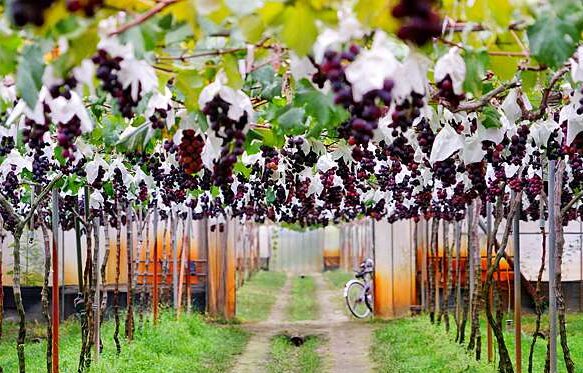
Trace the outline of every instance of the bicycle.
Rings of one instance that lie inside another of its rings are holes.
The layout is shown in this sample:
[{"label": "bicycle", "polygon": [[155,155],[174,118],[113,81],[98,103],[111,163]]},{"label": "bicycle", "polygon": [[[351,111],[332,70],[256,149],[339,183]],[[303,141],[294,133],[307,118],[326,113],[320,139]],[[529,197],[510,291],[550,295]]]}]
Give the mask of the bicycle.
[{"label": "bicycle", "polygon": [[367,259],[360,264],[359,269],[355,271],[355,278],[347,282],[344,288],[344,296],[347,306],[352,314],[357,318],[365,318],[373,314],[373,297],[372,282],[374,270],[374,264],[372,259]]}]

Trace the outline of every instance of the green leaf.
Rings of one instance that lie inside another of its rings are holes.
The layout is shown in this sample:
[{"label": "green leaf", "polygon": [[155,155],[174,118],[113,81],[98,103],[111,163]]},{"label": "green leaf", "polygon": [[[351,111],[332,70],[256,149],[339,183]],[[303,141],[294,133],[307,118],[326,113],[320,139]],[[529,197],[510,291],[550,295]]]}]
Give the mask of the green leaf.
[{"label": "green leaf", "polygon": [[23,40],[16,34],[7,35],[5,34],[0,34],[2,41],[0,44],[0,76],[8,75],[14,72],[16,68],[17,58],[17,51],[21,44]]},{"label": "green leaf", "polygon": [[238,161],[234,166],[234,171],[239,174],[243,175],[246,178],[244,179],[248,179],[251,174],[252,170],[251,167],[248,167],[244,165],[241,161]]},{"label": "green leaf", "polygon": [[358,0],[354,8],[357,17],[361,22],[362,24],[372,28],[381,28],[388,31],[393,31],[397,29],[399,22],[395,18],[391,16],[391,10],[397,1],[379,0]]},{"label": "green leaf", "polygon": [[303,133],[305,112],[303,108],[291,107],[284,111],[277,119],[277,121],[281,129],[282,129],[287,133],[293,135],[297,135]]},{"label": "green leaf", "polygon": [[239,19],[239,27],[241,31],[245,37],[247,42],[252,43],[256,43],[260,41],[264,31],[265,27],[262,21],[260,16],[256,14],[251,14],[243,17]]},{"label": "green leaf", "polygon": [[501,116],[499,112],[495,108],[491,106],[486,106],[480,114],[479,118],[482,124],[486,128],[500,128],[501,126],[500,118]]},{"label": "green leaf", "polygon": [[55,61],[54,68],[57,75],[62,77],[66,76],[69,70],[77,66],[86,58],[95,53],[95,49],[98,42],[98,37],[96,28],[88,28],[81,32],[69,38],[70,48]]},{"label": "green leaf", "polygon": [[198,110],[198,97],[205,83],[205,79],[201,75],[199,71],[195,69],[191,69],[189,70],[185,69],[179,71],[176,76],[175,85],[182,94],[184,98],[184,103],[187,109],[192,110]]},{"label": "green leaf", "polygon": [[243,80],[241,74],[239,70],[239,66],[237,58],[231,54],[224,54],[222,61],[222,65],[228,80],[228,85],[232,88],[236,89],[240,89],[243,85]]},{"label": "green leaf", "polygon": [[256,137],[254,138],[260,139],[264,145],[276,148],[281,148],[285,143],[285,138],[277,133],[271,129],[267,128],[255,128],[248,132]]},{"label": "green leaf", "polygon": [[281,33],[281,37],[288,47],[292,49],[300,56],[305,55],[311,51],[313,44],[317,38],[318,32],[315,22],[315,17],[311,9],[301,2],[297,2],[293,7],[288,7],[284,14],[284,18],[283,29]]},{"label": "green leaf", "polygon": [[38,94],[42,85],[42,77],[44,70],[43,54],[38,44],[31,44],[24,47],[19,63],[16,79],[16,87],[19,94],[30,108],[34,108],[38,99]]},{"label": "green leaf", "polygon": [[467,50],[464,54],[464,59],[466,66],[466,75],[463,86],[465,91],[473,93],[476,97],[482,94],[483,86],[483,78],[485,77],[489,59],[488,53],[484,50],[480,51],[475,51]]},{"label": "green leaf", "polygon": [[544,12],[527,30],[527,34],[529,42],[529,47],[532,54],[540,63],[556,68],[562,65],[575,51],[579,38],[579,32],[574,25],[548,12]]},{"label": "green leaf", "polygon": [[265,197],[267,205],[272,205],[275,201],[276,200],[276,196],[274,191],[271,187],[266,190],[266,197]]}]

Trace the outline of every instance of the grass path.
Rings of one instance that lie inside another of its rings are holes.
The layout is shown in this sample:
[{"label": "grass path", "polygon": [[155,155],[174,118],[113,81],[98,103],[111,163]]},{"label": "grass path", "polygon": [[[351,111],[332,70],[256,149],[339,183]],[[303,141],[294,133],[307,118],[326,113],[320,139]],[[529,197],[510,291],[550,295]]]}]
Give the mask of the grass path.
[{"label": "grass path", "polygon": [[260,271],[252,276],[250,280],[245,283],[237,293],[237,317],[243,321],[259,321],[267,319],[281,289],[284,285],[286,281],[286,277],[285,273],[280,272]]},{"label": "grass path", "polygon": [[318,319],[319,311],[318,297],[316,295],[316,284],[314,278],[311,276],[295,276],[292,280],[291,298],[290,298],[287,312],[290,321],[314,320]]},{"label": "grass path", "polygon": [[318,348],[321,342],[320,338],[313,336],[308,337],[303,345],[297,347],[292,344],[287,337],[279,335],[271,339],[270,358],[267,367],[268,373],[280,373],[284,372],[295,373],[314,373],[320,371],[322,364],[322,360],[319,355]]}]

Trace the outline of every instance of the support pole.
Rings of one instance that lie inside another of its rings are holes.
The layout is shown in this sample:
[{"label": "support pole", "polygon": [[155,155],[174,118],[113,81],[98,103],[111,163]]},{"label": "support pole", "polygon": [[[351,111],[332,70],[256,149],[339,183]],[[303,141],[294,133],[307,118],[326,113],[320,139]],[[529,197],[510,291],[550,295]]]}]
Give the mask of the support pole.
[{"label": "support pole", "polygon": [[153,231],[154,237],[153,264],[153,322],[156,326],[158,317],[158,240],[158,211],[157,202],[155,199],[154,204]]},{"label": "support pole", "polygon": [[178,269],[177,246],[176,238],[177,234],[177,226],[178,214],[171,211],[172,230],[171,234],[172,254],[172,270],[173,292],[173,305],[175,309],[177,309],[179,300],[178,299]]},{"label": "support pole", "polygon": [[[101,261],[99,249],[100,245],[99,239],[100,235],[100,228],[99,217],[94,217],[93,221],[94,239],[94,246],[96,262],[95,265],[96,270],[95,273],[95,289],[93,305],[94,307],[94,337],[95,359],[97,362],[100,357],[101,346],[100,345],[101,341],[100,336],[101,308],[101,275],[101,271],[99,270],[101,267]],[[108,224],[106,220],[104,224]],[[86,223],[90,225],[90,222]]]},{"label": "support pole", "polygon": [[555,290],[556,288],[555,265],[556,237],[555,214],[557,213],[555,210],[555,182],[556,160],[549,160],[549,166],[548,189],[548,205],[549,239],[549,300],[549,341],[550,373],[557,373],[557,303]]},{"label": "support pole", "polygon": [[[486,202],[486,224],[487,244],[487,248],[486,252],[487,256],[487,264],[486,268],[489,269],[491,264],[492,258],[492,244],[491,240],[492,228],[492,206],[490,202]],[[488,362],[493,362],[493,337],[491,325],[487,322],[487,350]],[[488,296],[490,304],[492,304],[492,289],[489,290]]]},{"label": "support pole", "polygon": [[516,373],[522,373],[522,359],[521,336],[521,315],[522,311],[521,296],[521,281],[520,258],[520,220],[521,202],[518,201],[517,210],[513,219],[513,241],[514,259],[513,257],[514,265],[514,316],[515,338],[515,361]]},{"label": "support pole", "polygon": [[83,291],[83,272],[82,257],[81,236],[81,232],[79,219],[75,217],[75,224],[76,244],[77,266],[78,277],[79,293],[81,294]]},{"label": "support pole", "polygon": [[59,210],[59,200],[58,202],[59,193],[57,189],[52,189],[52,239],[53,243],[52,248],[52,342],[52,373],[59,373],[59,332],[60,314],[59,307],[59,270],[58,247]]}]

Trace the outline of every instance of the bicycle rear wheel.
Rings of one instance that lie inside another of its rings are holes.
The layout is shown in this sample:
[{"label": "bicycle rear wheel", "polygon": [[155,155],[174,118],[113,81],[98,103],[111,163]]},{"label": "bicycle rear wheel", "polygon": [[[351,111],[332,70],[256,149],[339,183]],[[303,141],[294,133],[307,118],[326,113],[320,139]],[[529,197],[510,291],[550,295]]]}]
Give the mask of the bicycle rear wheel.
[{"label": "bicycle rear wheel", "polygon": [[356,280],[352,280],[347,283],[345,287],[344,294],[346,301],[347,306],[353,315],[358,318],[364,318],[368,316],[371,312],[367,304],[366,298],[365,289],[364,285],[360,282]]}]

